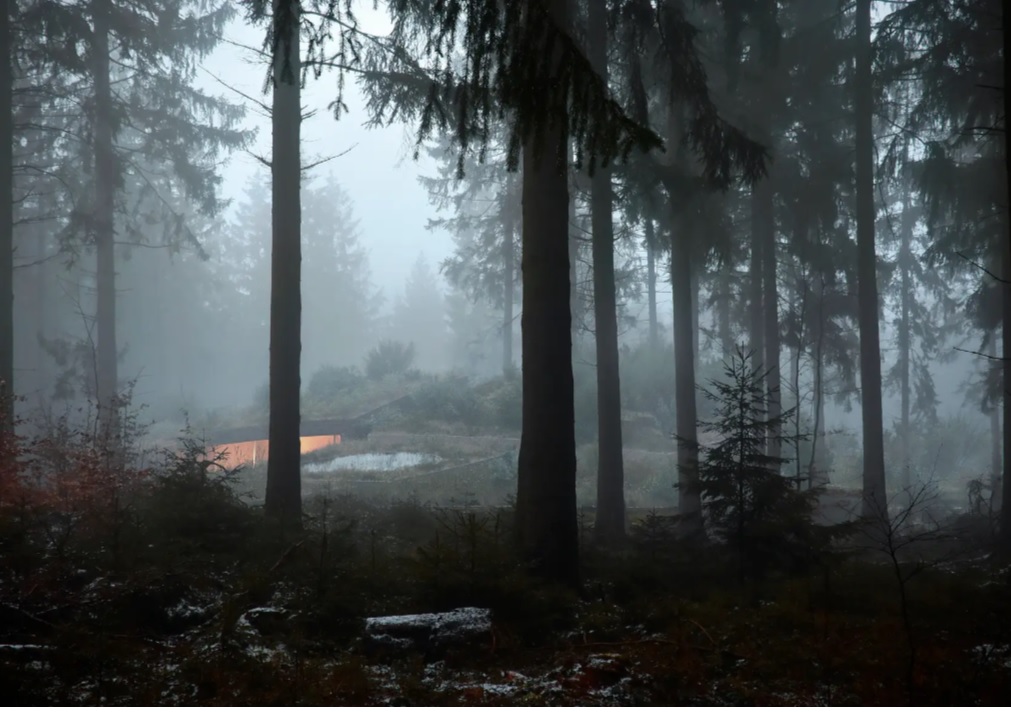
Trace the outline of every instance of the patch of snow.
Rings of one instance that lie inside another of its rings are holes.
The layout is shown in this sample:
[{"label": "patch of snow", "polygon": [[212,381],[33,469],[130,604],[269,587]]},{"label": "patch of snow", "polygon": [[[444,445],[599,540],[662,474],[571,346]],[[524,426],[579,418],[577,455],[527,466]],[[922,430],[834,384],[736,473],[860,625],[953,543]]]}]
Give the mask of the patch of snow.
[{"label": "patch of snow", "polygon": [[434,454],[411,452],[398,452],[396,453],[369,453],[339,456],[325,462],[308,464],[303,467],[303,471],[314,474],[341,471],[349,471],[388,472],[442,462],[442,458]]},{"label": "patch of snow", "polygon": [[275,607],[269,606],[261,606],[252,608],[246,611],[244,615],[254,614],[273,613],[284,614],[285,612],[283,609]]},{"label": "patch of snow", "polygon": [[279,656],[285,655],[286,651],[284,644],[279,644],[275,647],[270,647],[259,644],[247,644],[244,650],[247,655],[262,662],[270,662]]},{"label": "patch of snow", "polygon": [[998,663],[1004,668],[1011,669],[1011,645],[996,645],[985,643],[973,647],[970,651],[974,660],[977,664]]},{"label": "patch of snow", "polygon": [[513,695],[519,690],[515,685],[507,683],[484,683],[479,686],[487,693],[500,696]]},{"label": "patch of snow", "polygon": [[174,605],[165,610],[170,619],[189,619],[195,617],[201,616],[206,612],[207,607],[198,605],[183,599]]}]

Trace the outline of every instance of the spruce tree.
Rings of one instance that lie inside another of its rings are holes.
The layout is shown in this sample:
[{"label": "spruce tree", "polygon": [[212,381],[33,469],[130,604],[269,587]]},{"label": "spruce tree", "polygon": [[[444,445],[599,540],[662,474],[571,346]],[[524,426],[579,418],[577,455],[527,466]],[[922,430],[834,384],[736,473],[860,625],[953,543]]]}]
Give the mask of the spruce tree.
[{"label": "spruce tree", "polygon": [[500,309],[501,363],[503,375],[511,374],[514,366],[513,343],[517,279],[519,271],[517,251],[519,239],[520,200],[518,178],[507,171],[505,146],[498,136],[489,147],[483,163],[470,156],[465,163],[465,174],[460,178],[449,138],[445,136],[428,152],[440,161],[439,175],[422,177],[419,182],[428,190],[431,202],[439,211],[451,211],[450,217],[431,219],[428,224],[429,229],[441,228],[451,232],[455,244],[454,253],[443,261],[441,269],[448,282],[473,301],[482,300]]},{"label": "spruce tree", "polygon": [[875,241],[874,163],[872,46],[871,39],[871,0],[856,0],[856,60],[854,117],[856,129],[856,201],[858,272],[858,306],[860,341],[860,366],[863,449],[863,516],[872,516],[882,511],[886,504],[883,427],[881,363],[878,315],[877,260]]},{"label": "spruce tree", "polygon": [[[625,535],[624,467],[622,448],[622,430],[617,313],[614,256],[614,241],[612,172],[609,166],[602,166],[591,177],[592,256],[597,389],[598,447],[597,507],[594,534],[598,542],[606,544],[620,542]],[[606,86],[609,78],[608,53],[607,0],[589,0],[587,38],[587,52],[594,69]]]},{"label": "spruce tree", "polygon": [[14,43],[11,17],[15,0],[2,0],[0,11],[0,96],[8,108],[1,111],[0,119],[0,439],[13,427],[14,361],[14,350],[13,257],[14,251],[13,228],[14,221],[13,150],[14,139],[13,108],[13,73]]},{"label": "spruce tree", "polygon": [[172,207],[159,176],[168,171],[174,185],[206,214],[214,214],[222,205],[218,197],[217,152],[244,145],[248,136],[234,127],[243,112],[193,87],[197,61],[211,51],[234,9],[224,4],[201,5],[155,0],[124,4],[101,0],[69,5],[51,0],[40,0],[30,10],[31,21],[38,22],[50,41],[49,63],[79,80],[76,98],[85,111],[77,117],[78,156],[90,170],[88,199],[78,203],[87,206],[73,215],[76,237],[96,250],[97,292],[95,320],[97,324],[96,363],[98,411],[108,435],[115,436],[119,381],[116,306],[116,243],[136,232],[124,207],[123,191],[136,182],[139,197],[152,197],[162,206],[162,223],[173,226],[169,238],[178,243],[192,241],[192,232]]},{"label": "spruce tree", "polygon": [[754,356],[738,348],[737,353],[724,363],[724,379],[713,381],[703,394],[714,406],[714,417],[699,424],[719,436],[716,444],[702,446],[697,487],[704,506],[707,529],[734,548],[741,579],[763,573],[773,560],[789,555],[791,546],[805,543],[797,538],[810,523],[813,500],[799,491],[797,482],[778,473],[787,460],[767,453],[767,434],[774,433],[781,447],[795,442],[795,436],[787,435],[785,426],[795,415],[795,409],[787,409],[774,416],[769,413],[765,403],[764,380],[760,367],[753,364]]},{"label": "spruce tree", "polygon": [[272,73],[271,229],[272,234],[271,265],[269,399],[269,443],[270,449],[264,505],[266,514],[290,527],[301,526],[300,396],[301,392],[300,370],[302,309],[301,300],[301,150],[301,93],[300,3],[275,0],[272,27],[274,46]]},{"label": "spruce tree", "polygon": [[[1007,452],[1011,451],[1011,403],[1006,384],[1011,378],[1011,327],[1011,288],[991,289],[990,273],[1007,280],[1010,270],[1007,195],[993,187],[1006,185],[1006,149],[1000,138],[1005,137],[1007,56],[1004,34],[996,31],[995,18],[1006,17],[1006,4],[997,0],[956,0],[944,4],[921,0],[911,0],[887,15],[879,25],[876,43],[884,82],[894,96],[909,97],[899,123],[903,129],[887,148],[887,161],[907,168],[923,202],[924,221],[931,243],[927,249],[933,268],[945,267],[958,273],[969,273],[979,282],[969,301],[974,320],[987,334],[1000,325],[1003,333],[1004,407],[1003,445],[1005,481],[1008,470]],[[904,150],[909,136],[923,149],[914,157]],[[1011,510],[1008,487],[1003,488],[1005,518]],[[1011,531],[1011,526],[1002,526],[1002,532]]]}]

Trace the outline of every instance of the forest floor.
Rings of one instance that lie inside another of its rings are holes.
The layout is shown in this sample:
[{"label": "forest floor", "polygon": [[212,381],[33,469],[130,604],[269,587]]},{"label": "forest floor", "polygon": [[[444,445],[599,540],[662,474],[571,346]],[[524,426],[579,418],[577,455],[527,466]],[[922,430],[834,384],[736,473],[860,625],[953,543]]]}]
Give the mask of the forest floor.
[{"label": "forest floor", "polygon": [[[639,537],[621,554],[586,551],[584,588],[578,594],[532,581],[515,566],[499,539],[508,513],[436,510],[409,503],[383,508],[355,500],[334,501],[325,528],[317,518],[299,537],[282,543],[249,512],[226,514],[219,523],[241,531],[242,542],[208,526],[183,538],[139,537],[111,559],[108,542],[95,548],[73,546],[39,560],[19,560],[7,549],[0,584],[0,684],[7,704],[510,705],[787,705],[1000,704],[1011,698],[1011,590],[1009,569],[992,566],[984,559],[926,566],[905,580],[905,607],[892,569],[866,557],[835,561],[818,570],[741,584],[720,552]],[[442,648],[370,649],[365,629],[366,617],[444,611],[468,604],[490,608],[492,627],[487,635]]]},{"label": "forest floor", "polygon": [[[669,518],[635,503],[655,486],[670,490],[671,475],[660,463],[669,453],[629,448],[629,542],[619,550],[599,551],[592,544],[592,511],[582,510],[580,527],[583,585],[578,593],[531,578],[513,556],[509,494],[515,491],[515,461],[496,460],[504,453],[514,457],[517,440],[503,435],[467,436],[391,432],[306,458],[306,466],[328,460],[414,452],[433,456],[393,476],[412,476],[414,490],[374,472],[370,491],[347,483],[368,480],[360,469],[333,479],[306,473],[305,524],[299,532],[276,530],[242,491],[263,491],[257,468],[228,479],[210,475],[199,451],[185,453],[167,470],[110,476],[86,451],[65,450],[77,474],[62,482],[6,482],[0,502],[0,688],[8,705],[711,705],[960,705],[1001,704],[1011,697],[1011,569],[985,556],[988,521],[963,522],[928,532],[927,545],[908,548],[896,565],[885,549],[837,545],[796,566],[772,567],[761,578],[743,578],[739,559],[723,545],[679,540]],[[439,647],[377,648],[369,644],[368,618],[443,612],[466,606],[488,609],[492,626],[485,635]],[[583,467],[579,487],[592,486],[596,471]]]}]

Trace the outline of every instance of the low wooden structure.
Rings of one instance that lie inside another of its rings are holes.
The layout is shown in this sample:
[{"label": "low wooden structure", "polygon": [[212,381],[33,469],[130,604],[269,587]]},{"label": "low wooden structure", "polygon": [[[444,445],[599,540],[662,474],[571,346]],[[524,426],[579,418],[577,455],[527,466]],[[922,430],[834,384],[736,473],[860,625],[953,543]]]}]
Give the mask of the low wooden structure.
[{"label": "low wooden structure", "polygon": [[[269,453],[268,425],[262,424],[221,430],[208,434],[206,439],[211,451],[220,456],[222,465],[230,468],[248,464],[256,465],[267,460]],[[321,419],[301,421],[300,430],[300,452],[303,454],[341,443],[345,439],[366,439],[372,427],[358,419]]]}]

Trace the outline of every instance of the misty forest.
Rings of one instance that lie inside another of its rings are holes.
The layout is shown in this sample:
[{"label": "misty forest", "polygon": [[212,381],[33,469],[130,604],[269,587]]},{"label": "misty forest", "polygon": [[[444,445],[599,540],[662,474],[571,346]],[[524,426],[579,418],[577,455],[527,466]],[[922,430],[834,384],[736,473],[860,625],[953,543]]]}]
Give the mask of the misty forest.
[{"label": "misty forest", "polygon": [[998,0],[4,0],[0,37],[0,241],[0,688],[8,705],[977,705],[1011,700],[1011,405],[1011,93],[1011,6]]}]

